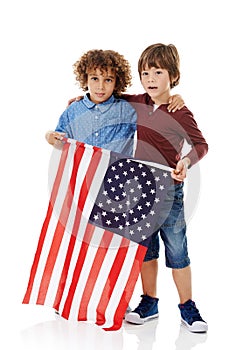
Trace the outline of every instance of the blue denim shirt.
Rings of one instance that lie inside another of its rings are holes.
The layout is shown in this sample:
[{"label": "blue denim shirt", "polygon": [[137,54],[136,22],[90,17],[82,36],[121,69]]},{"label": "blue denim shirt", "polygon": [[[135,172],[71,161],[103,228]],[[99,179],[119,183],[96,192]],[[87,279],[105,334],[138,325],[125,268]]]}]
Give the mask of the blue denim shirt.
[{"label": "blue denim shirt", "polygon": [[66,137],[74,139],[81,142],[111,150],[129,156],[133,156],[134,135],[135,135],[137,119],[135,110],[128,102],[122,99],[116,99],[113,95],[105,102],[98,104],[93,103],[86,94],[84,99],[72,103],[63,113],[60,118],[57,126],[55,130],[57,131],[66,133]]}]

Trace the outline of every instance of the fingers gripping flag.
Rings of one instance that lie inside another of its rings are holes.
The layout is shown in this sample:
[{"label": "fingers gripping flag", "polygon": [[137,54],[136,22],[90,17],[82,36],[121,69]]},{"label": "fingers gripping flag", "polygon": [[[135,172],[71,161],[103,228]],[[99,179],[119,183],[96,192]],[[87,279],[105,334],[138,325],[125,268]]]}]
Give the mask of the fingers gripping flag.
[{"label": "fingers gripping flag", "polygon": [[159,215],[167,189],[172,183],[169,168],[162,169],[154,164],[146,163],[133,159],[125,158],[120,154],[78,142],[74,140],[66,139],[62,149],[55,151],[59,157],[56,167],[47,213],[42,228],[30,275],[26,293],[23,300],[24,304],[37,304],[50,306],[57,310],[66,319],[82,321],[92,321],[106,330],[116,330],[120,328],[127,307],[132,295],[151,236],[160,226]]}]

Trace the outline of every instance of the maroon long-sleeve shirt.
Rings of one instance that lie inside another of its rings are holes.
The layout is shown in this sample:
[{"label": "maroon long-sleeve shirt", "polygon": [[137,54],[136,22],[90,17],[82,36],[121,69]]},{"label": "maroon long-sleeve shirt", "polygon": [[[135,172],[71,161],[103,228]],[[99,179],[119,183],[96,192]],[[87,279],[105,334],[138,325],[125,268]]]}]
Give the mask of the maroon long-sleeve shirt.
[{"label": "maroon long-sleeve shirt", "polygon": [[123,97],[134,106],[137,112],[137,145],[135,154],[135,158],[148,161],[155,162],[166,165],[174,169],[177,163],[182,157],[182,152],[185,139],[191,148],[185,156],[189,157],[191,161],[191,166],[198,162],[208,151],[208,144],[199,129],[191,111],[185,106],[179,111],[169,113],[167,110],[167,104],[161,104],[154,112],[154,103],[146,92],[145,94],[133,95],[124,94]]}]

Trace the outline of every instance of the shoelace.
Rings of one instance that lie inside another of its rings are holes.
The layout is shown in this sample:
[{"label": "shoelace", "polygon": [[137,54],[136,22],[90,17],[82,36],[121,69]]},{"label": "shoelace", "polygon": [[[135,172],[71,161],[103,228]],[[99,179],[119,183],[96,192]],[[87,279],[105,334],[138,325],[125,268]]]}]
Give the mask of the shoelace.
[{"label": "shoelace", "polygon": [[139,304],[134,311],[135,312],[140,314],[146,312],[144,311],[148,311],[148,307],[150,303],[151,304],[149,301],[144,298],[143,297]]},{"label": "shoelace", "polygon": [[188,319],[189,320],[194,322],[195,321],[203,321],[203,320],[200,315],[199,310],[196,308],[195,303],[191,302],[193,303],[191,303],[183,309],[186,311],[185,315]]}]

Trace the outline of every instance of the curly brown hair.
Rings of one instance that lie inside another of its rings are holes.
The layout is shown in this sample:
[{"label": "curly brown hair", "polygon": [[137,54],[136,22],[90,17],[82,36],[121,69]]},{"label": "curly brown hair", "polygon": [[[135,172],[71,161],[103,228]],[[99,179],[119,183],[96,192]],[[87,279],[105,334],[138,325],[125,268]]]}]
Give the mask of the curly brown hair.
[{"label": "curly brown hair", "polygon": [[131,74],[131,68],[129,63],[124,57],[124,56],[112,50],[90,50],[83,54],[77,62],[73,65],[74,73],[79,84],[83,91],[88,91],[87,81],[88,77],[88,73],[90,70],[94,70],[98,68],[102,71],[108,71],[109,67],[113,73],[115,73],[116,78],[116,82],[114,90],[114,95],[120,96],[122,92],[125,92],[128,87],[131,86],[132,75]]},{"label": "curly brown hair", "polygon": [[155,67],[156,68],[166,69],[168,71],[171,83],[170,85],[171,89],[179,84],[180,76],[180,60],[178,52],[176,48],[173,44],[166,45],[159,43],[158,44],[154,44],[147,47],[142,53],[139,59],[138,64],[138,71],[141,79],[141,72],[145,69],[146,65],[149,68]]}]

